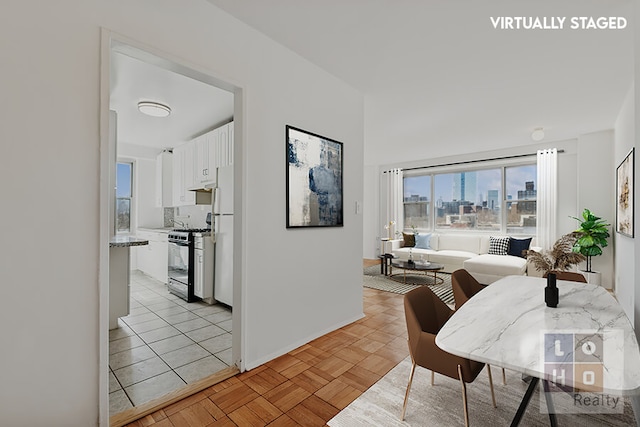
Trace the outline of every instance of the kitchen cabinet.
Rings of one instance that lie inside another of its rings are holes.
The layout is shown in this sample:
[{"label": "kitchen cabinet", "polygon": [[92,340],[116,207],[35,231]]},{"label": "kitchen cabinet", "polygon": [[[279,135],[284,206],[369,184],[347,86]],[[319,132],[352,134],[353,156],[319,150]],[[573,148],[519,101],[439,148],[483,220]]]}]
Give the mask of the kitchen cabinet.
[{"label": "kitchen cabinet", "polygon": [[215,154],[214,147],[220,130],[216,129],[195,139],[194,141],[196,149],[195,170],[195,177],[196,185],[200,184],[203,185],[215,182],[216,173]]},{"label": "kitchen cabinet", "polygon": [[195,205],[196,201],[196,197],[194,192],[187,190],[194,186],[194,155],[195,145],[192,141],[173,148],[173,154],[172,184],[173,186],[173,206],[180,206]]},{"label": "kitchen cabinet", "polygon": [[109,330],[114,329],[118,327],[118,318],[126,316],[130,313],[130,247],[134,246],[139,248],[149,243],[147,240],[130,236],[113,236],[109,243]]},{"label": "kitchen cabinet", "polygon": [[210,203],[210,198],[201,192],[190,191],[196,189],[202,189],[206,186],[212,186],[216,181],[216,168],[233,165],[233,145],[234,123],[231,122],[174,148],[172,166],[173,206],[181,206]]},{"label": "kitchen cabinet", "polygon": [[228,124],[227,125],[227,143],[229,148],[228,153],[228,165],[233,165],[234,163],[234,123],[233,121]]},{"label": "kitchen cabinet", "polygon": [[203,238],[194,240],[194,295],[200,298],[211,305],[214,301],[213,297],[214,291],[214,244],[209,236],[204,236]]},{"label": "kitchen cabinet", "polygon": [[169,207],[173,206],[173,154],[168,151],[164,151],[158,155],[156,159],[156,194],[155,207]]},{"label": "kitchen cabinet", "polygon": [[136,248],[137,262],[138,269],[148,275],[164,283],[168,282],[168,237],[167,232],[155,231],[138,230],[136,234],[138,238],[150,241],[148,245]]},{"label": "kitchen cabinet", "polygon": [[216,167],[222,167],[234,164],[233,163],[233,150],[234,142],[233,138],[234,122],[231,122],[219,128],[218,127],[219,134],[216,143],[215,152],[216,150]]}]

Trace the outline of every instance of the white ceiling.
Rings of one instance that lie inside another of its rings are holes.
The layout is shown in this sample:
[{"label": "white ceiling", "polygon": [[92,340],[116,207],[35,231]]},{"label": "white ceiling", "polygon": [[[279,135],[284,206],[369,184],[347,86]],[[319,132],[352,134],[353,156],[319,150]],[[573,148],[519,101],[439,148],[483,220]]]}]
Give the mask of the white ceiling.
[{"label": "white ceiling", "polygon": [[237,18],[362,91],[365,97],[365,164],[381,164],[407,160],[407,156],[440,156],[531,144],[530,131],[539,126],[545,127],[545,141],[561,140],[612,127],[625,96],[631,87],[633,68],[633,32],[630,27],[624,30],[495,30],[491,23],[491,16],[557,16],[570,18],[576,16],[627,16],[630,24],[633,2],[629,0],[522,0],[455,0],[207,0]]},{"label": "white ceiling", "polygon": [[[110,108],[117,112],[117,125],[118,143],[151,148],[158,152],[165,148],[172,148],[182,142],[187,141],[219,125],[230,121],[233,116],[233,94],[229,92],[119,52],[113,50],[112,59]],[[162,103],[171,107],[171,114],[165,118],[151,117],[138,112],[137,103],[144,100]]]}]

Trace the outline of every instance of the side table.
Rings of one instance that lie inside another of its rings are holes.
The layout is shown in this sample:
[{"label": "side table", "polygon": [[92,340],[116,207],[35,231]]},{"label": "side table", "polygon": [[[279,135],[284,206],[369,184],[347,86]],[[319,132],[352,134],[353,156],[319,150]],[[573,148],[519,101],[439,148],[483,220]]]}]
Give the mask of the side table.
[{"label": "side table", "polygon": [[392,260],[396,257],[392,254],[386,253],[379,256],[379,257],[381,261],[380,265],[381,269],[380,274],[385,274],[383,275],[388,276],[389,272],[389,268],[391,265]]}]

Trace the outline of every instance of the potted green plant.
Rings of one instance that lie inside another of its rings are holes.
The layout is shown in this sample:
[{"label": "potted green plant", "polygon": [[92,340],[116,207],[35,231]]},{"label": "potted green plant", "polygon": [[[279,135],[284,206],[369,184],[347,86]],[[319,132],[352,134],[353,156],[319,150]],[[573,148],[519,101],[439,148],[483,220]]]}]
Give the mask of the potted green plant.
[{"label": "potted green plant", "polygon": [[592,214],[589,209],[584,209],[582,215],[582,219],[574,217],[580,224],[579,228],[575,230],[577,237],[572,249],[574,253],[580,253],[586,257],[586,273],[597,273],[592,271],[592,257],[602,255],[602,248],[608,246],[607,239],[610,235],[608,229],[611,225],[601,218]]}]

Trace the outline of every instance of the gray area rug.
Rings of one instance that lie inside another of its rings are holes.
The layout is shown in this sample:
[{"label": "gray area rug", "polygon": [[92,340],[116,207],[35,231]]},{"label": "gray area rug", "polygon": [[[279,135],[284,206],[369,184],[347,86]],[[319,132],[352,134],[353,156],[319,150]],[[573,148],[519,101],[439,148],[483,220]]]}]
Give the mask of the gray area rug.
[{"label": "gray area rug", "polygon": [[[433,273],[429,273],[426,277],[423,273],[411,274],[407,274],[408,281],[415,283],[420,283],[420,285],[408,284],[401,283],[393,280],[383,274],[380,274],[380,266],[376,265],[364,268],[363,282],[363,286],[384,291],[400,294],[404,294],[420,286],[428,285],[433,292],[442,300],[448,304],[454,304],[453,292],[451,286],[451,275],[447,273],[438,272],[436,276],[443,280],[443,284],[432,284]],[[398,272],[397,268],[394,272]]]},{"label": "gray area rug", "polygon": [[[430,385],[431,371],[418,367],[415,373],[404,422],[400,421],[402,406],[411,366],[410,358],[408,357],[327,423],[330,427],[341,427],[378,426],[382,427],[405,426],[464,426],[464,419],[461,392],[459,381],[440,375],[436,375],[435,386]],[[502,384],[500,368],[493,367],[492,371],[498,408],[492,406],[486,367],[473,383],[467,385],[470,426],[509,426],[528,384],[522,381],[521,374],[507,370],[507,386]],[[557,414],[558,425],[565,427],[610,426],[635,426],[633,412],[629,402],[620,397],[619,405],[623,405],[623,413],[603,414]],[[540,408],[546,409],[543,395],[539,394],[540,384],[531,400],[520,425],[525,426],[550,426],[547,412],[541,412]],[[553,397],[557,409],[574,406],[568,395],[559,393],[564,396]]]}]

